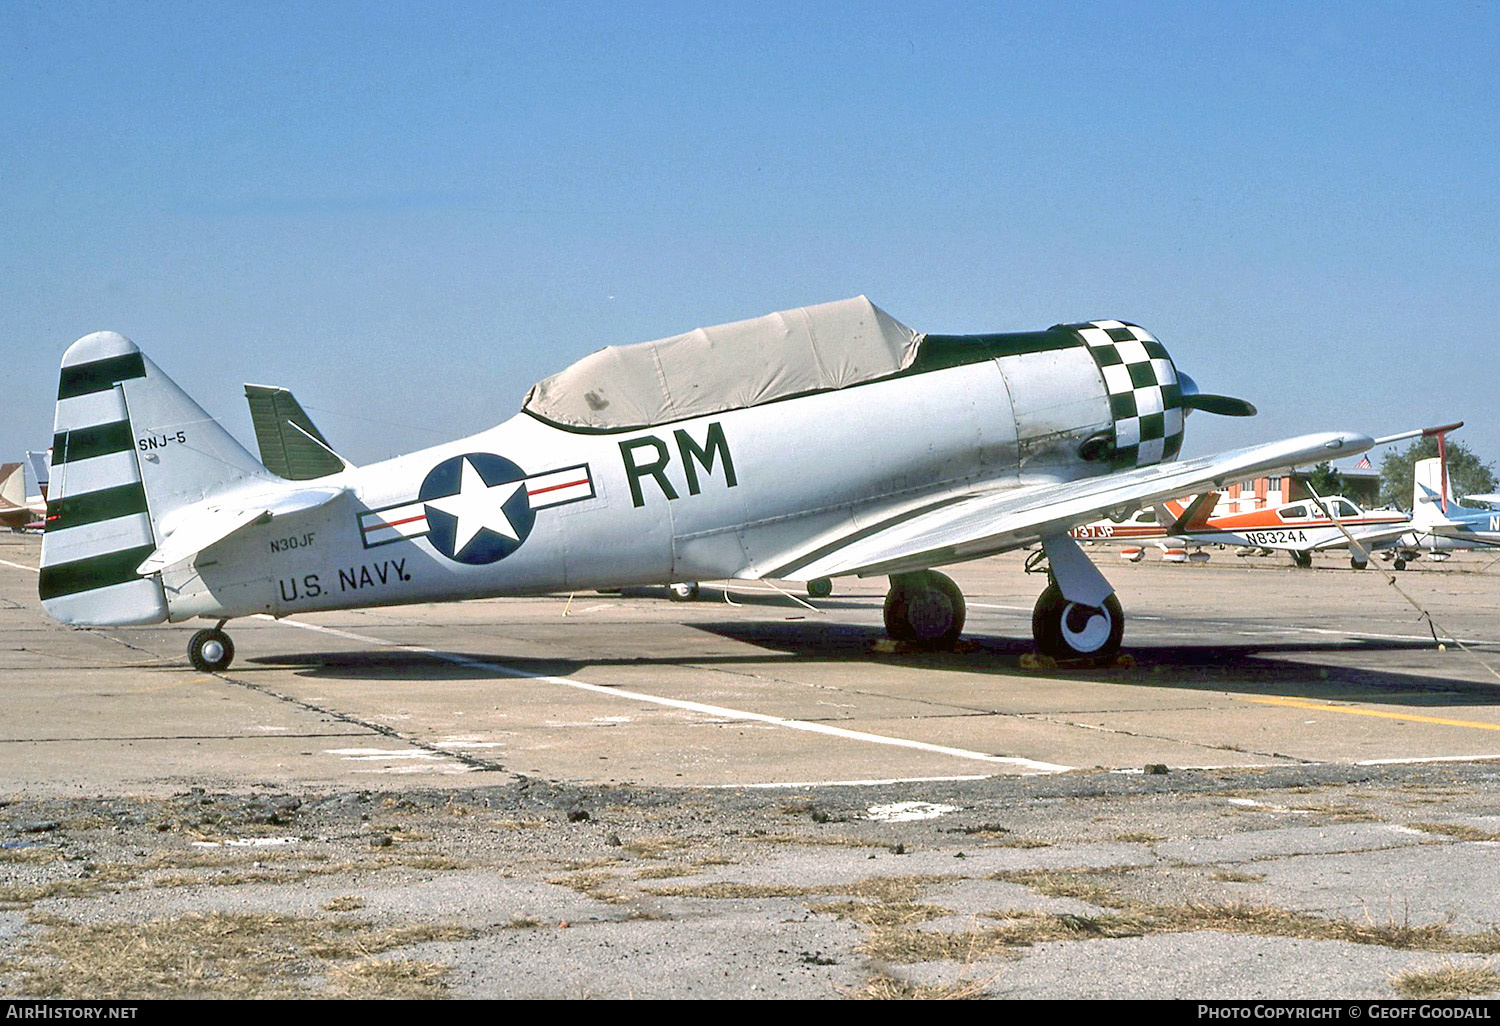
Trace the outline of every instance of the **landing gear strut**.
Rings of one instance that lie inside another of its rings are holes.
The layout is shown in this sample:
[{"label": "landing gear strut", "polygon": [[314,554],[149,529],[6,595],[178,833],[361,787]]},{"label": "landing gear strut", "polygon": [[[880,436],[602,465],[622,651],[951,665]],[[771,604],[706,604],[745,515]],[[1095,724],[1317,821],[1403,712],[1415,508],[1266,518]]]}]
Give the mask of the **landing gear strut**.
[{"label": "landing gear strut", "polygon": [[1121,607],[1113,592],[1104,601],[1101,608],[1067,601],[1057,583],[1051,582],[1040,596],[1033,611],[1032,624],[1034,640],[1040,654],[1059,659],[1073,659],[1111,656],[1119,650],[1123,634],[1124,619]]},{"label": "landing gear strut", "polygon": [[223,620],[216,627],[197,631],[190,640],[188,646],[188,656],[193,667],[202,672],[213,673],[221,672],[229,667],[234,657],[234,646],[230,638],[222,629]]},{"label": "landing gear strut", "polygon": [[962,593],[952,579],[934,570],[891,575],[891,587],[884,602],[884,617],[887,632],[893,640],[908,642],[934,649],[951,649],[959,636],[965,620],[966,608]]}]

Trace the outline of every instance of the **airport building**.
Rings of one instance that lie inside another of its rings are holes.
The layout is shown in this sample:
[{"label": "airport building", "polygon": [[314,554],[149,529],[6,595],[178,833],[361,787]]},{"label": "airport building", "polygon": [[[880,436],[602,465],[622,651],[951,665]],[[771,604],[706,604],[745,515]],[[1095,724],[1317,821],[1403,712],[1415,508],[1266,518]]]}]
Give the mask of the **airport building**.
[{"label": "airport building", "polygon": [[[1312,493],[1306,484],[1314,469],[1310,467],[1297,467],[1288,474],[1264,476],[1232,482],[1227,485],[1214,512],[1215,517],[1277,506],[1281,504],[1311,497]],[[1373,468],[1350,467],[1338,469],[1345,483],[1343,494],[1362,507],[1368,509],[1377,506],[1380,487],[1379,471]]]}]

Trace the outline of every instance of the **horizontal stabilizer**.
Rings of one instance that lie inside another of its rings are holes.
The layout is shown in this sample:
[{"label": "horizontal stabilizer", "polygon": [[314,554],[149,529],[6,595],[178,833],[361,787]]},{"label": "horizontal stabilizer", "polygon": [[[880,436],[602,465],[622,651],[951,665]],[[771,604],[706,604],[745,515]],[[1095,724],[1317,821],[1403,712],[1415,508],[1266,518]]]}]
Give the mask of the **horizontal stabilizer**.
[{"label": "horizontal stabilizer", "polygon": [[1168,536],[1204,529],[1219,500],[1219,492],[1209,491],[1199,495],[1178,514],[1174,516],[1172,508],[1181,504],[1162,502],[1155,505],[1159,522]]},{"label": "horizontal stabilizer", "polygon": [[352,466],[334,451],[289,390],[284,388],[246,383],[244,387],[260,452],[262,464],[273,473],[288,480],[309,480],[324,477],[348,469]]},{"label": "horizontal stabilizer", "polygon": [[277,517],[317,508],[346,493],[345,488],[303,488],[276,495],[247,496],[245,501],[225,504],[217,500],[213,504],[186,511],[162,542],[146,558],[137,569],[138,575],[147,576],[188,559],[251,524],[269,521]]}]

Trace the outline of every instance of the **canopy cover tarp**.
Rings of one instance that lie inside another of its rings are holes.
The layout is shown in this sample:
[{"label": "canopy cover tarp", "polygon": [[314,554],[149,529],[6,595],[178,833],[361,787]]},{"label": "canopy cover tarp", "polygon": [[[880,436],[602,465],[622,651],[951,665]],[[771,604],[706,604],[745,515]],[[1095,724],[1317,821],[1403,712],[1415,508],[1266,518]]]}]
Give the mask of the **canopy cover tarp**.
[{"label": "canopy cover tarp", "polygon": [[761,404],[796,395],[845,387],[893,375],[912,364],[921,336],[861,297],[791,310],[634,345],[601,349],[532,387],[523,406],[526,411],[556,425],[586,430],[609,431],[648,426]]}]

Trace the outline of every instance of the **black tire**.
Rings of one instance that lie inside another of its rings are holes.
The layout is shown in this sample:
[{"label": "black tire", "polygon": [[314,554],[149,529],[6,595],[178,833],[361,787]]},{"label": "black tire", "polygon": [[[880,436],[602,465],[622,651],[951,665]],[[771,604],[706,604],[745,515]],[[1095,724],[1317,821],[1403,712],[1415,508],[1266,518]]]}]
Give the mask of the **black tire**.
[{"label": "black tire", "polygon": [[806,587],[807,594],[813,598],[827,598],[833,593],[833,584],[831,579],[825,577],[812,580],[807,582]]},{"label": "black tire", "polygon": [[1097,608],[1067,601],[1056,584],[1052,582],[1039,598],[1033,612],[1033,638],[1039,653],[1059,659],[1096,658],[1112,656],[1119,650],[1123,636],[1124,616],[1117,597],[1112,593],[1106,598],[1102,607]]},{"label": "black tire", "polygon": [[1404,570],[1407,564],[1406,559],[1399,557],[1394,560],[1393,566],[1397,570]]},{"label": "black tire", "polygon": [[234,646],[229,636],[217,628],[199,630],[193,635],[188,646],[188,657],[193,667],[202,672],[217,673],[227,669],[234,659]]},{"label": "black tire", "polygon": [[678,582],[668,586],[669,596],[675,601],[693,601],[698,597],[700,589],[698,582]]},{"label": "black tire", "polygon": [[1361,561],[1351,556],[1350,563],[1353,570],[1362,570],[1366,569],[1368,565],[1368,561]]},{"label": "black tire", "polygon": [[1300,568],[1310,568],[1312,565],[1312,556],[1310,552],[1293,551],[1290,553],[1294,565]]},{"label": "black tire", "polygon": [[966,607],[961,590],[951,578],[934,571],[920,571],[915,573],[891,576],[891,588],[884,603],[884,615],[887,632],[891,638],[934,649],[951,649],[961,634],[966,615]]}]

